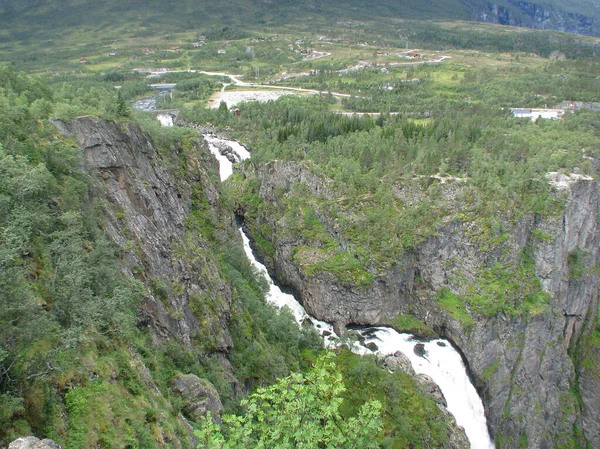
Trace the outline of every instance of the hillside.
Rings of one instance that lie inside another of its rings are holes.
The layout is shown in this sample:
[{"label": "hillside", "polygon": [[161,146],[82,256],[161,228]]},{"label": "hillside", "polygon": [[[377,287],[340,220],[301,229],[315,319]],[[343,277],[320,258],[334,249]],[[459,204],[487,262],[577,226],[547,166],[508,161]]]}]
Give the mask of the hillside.
[{"label": "hillside", "polygon": [[[433,366],[423,344],[454,351],[460,371],[479,402],[479,421],[498,449],[600,448],[599,212],[600,208],[600,38],[531,27],[595,34],[597,5],[593,2],[452,1],[416,2],[233,1],[225,2],[11,1],[0,2],[0,142],[0,448],[25,435],[54,439],[64,448],[207,448],[267,446],[297,447],[294,442],[317,441],[324,447],[461,449],[469,446],[439,385],[418,373],[397,348],[385,354],[372,326],[413,334],[408,352]],[[252,255],[241,229],[272,278],[307,309],[299,327],[290,312],[271,306],[271,285],[246,255]],[[234,164],[232,176],[222,183],[214,154]],[[224,142],[234,139],[244,144],[247,161]],[[326,343],[340,336],[336,350],[326,350]]]},{"label": "hillside", "polygon": [[[153,135],[125,119],[128,111],[101,112],[96,102],[103,94],[114,107],[112,92],[91,89],[89,97],[67,98],[41,84],[39,79],[15,73],[3,64],[0,95],[0,288],[0,447],[28,434],[53,439],[66,449],[83,449],[91,447],[192,448],[199,443],[194,433],[208,410],[214,415],[244,411],[240,401],[258,387],[272,384],[277,379],[309,372],[323,352],[322,342],[311,328],[299,328],[287,311],[280,312],[265,302],[265,280],[259,277],[244,254],[231,199],[219,186],[216,164],[200,134],[190,129],[160,129],[153,118],[137,117]],[[369,437],[371,444],[429,445],[464,448],[464,435],[427,389],[403,371],[392,374],[379,368],[374,362],[341,350],[327,365],[334,376],[336,419],[349,421],[363,403],[375,399],[384,416]],[[69,115],[72,101],[113,119],[89,117],[55,119],[56,115]],[[374,385],[360,385],[360,379],[367,374]],[[315,406],[329,408],[326,397]],[[341,381],[351,386],[346,392]]]},{"label": "hillside", "polygon": [[203,32],[214,26],[237,26],[245,31],[287,26],[299,26],[307,29],[349,20],[430,20],[441,21],[472,20],[541,29],[549,29],[580,34],[599,35],[600,5],[594,0],[580,0],[576,2],[542,0],[535,2],[501,0],[492,4],[481,0],[435,0],[426,4],[414,0],[373,2],[362,2],[350,0],[330,2],[324,0],[288,1],[235,0],[227,2],[193,2],[189,0],[179,0],[167,3],[155,0],[130,2],[73,0],[62,2],[5,0],[0,7],[0,16],[4,25],[0,35],[2,41],[20,41],[41,42],[59,37],[54,31],[61,30],[61,34],[75,31],[93,33],[103,28],[119,33],[138,35],[149,33],[165,32],[176,27],[183,30]]}]

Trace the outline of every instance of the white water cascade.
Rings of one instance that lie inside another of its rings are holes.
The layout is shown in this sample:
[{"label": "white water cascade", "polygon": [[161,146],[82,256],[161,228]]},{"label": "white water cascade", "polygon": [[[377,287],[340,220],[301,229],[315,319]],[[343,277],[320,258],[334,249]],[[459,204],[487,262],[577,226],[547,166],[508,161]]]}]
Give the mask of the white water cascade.
[{"label": "white water cascade", "polygon": [[[448,341],[441,339],[424,342],[417,341],[412,335],[399,333],[392,329],[383,327],[371,327],[358,330],[364,338],[363,343],[356,343],[353,349],[356,353],[390,355],[399,351],[408,357],[416,373],[428,375],[437,383],[445,397],[448,409],[454,416],[458,425],[464,428],[471,445],[471,449],[494,449],[494,444],[489,436],[483,404],[469,378],[461,356]],[[251,262],[267,279],[269,286],[267,301],[278,307],[288,307],[299,324],[310,323],[314,326],[323,338],[327,347],[334,347],[337,343],[337,338],[332,325],[311,317],[293,295],[285,293],[273,282],[265,266],[258,262],[252,251],[248,238],[240,227],[245,252]],[[203,138],[208,142],[211,153],[215,155],[220,165],[220,178],[222,182],[233,174],[233,164],[230,159],[241,161],[250,158],[250,154],[245,147],[236,141],[222,139],[206,133]],[[220,148],[231,147],[230,158],[223,155]],[[374,352],[365,346],[374,342],[378,349]],[[172,121],[160,121],[165,126],[173,126]],[[421,351],[414,350],[418,343],[422,344]]]},{"label": "white water cascade", "polygon": [[[482,401],[470,380],[460,354],[444,338],[425,342],[417,340],[412,334],[399,333],[388,327],[369,327],[358,330],[365,339],[362,343],[355,343],[353,351],[362,355],[370,354],[391,355],[399,351],[408,357],[416,373],[429,375],[440,388],[447,402],[447,408],[454,416],[458,425],[463,427],[473,449],[495,449],[487,428],[487,422]],[[269,286],[267,301],[280,308],[287,305],[299,324],[303,324],[307,318],[324,339],[326,347],[336,347],[338,337],[330,324],[316,319],[308,314],[301,304],[290,294],[282,292],[280,288],[274,284],[265,266],[256,260],[251,248],[248,238],[240,227],[246,255],[251,262],[267,279]],[[420,343],[424,345],[424,353],[418,356],[415,346]],[[365,346],[374,342],[378,349],[374,352]]]},{"label": "white water cascade", "polygon": [[[400,351],[408,357],[416,373],[428,375],[437,383],[445,397],[448,409],[454,416],[458,425],[464,428],[471,445],[471,449],[494,449],[494,445],[489,435],[483,404],[467,373],[461,356],[448,341],[441,339],[425,342],[416,341],[412,335],[399,333],[392,329],[383,327],[370,327],[359,331],[366,339],[360,344],[356,344],[353,350],[360,354],[370,354],[374,353],[364,346],[369,343],[375,343],[377,347],[376,353],[382,355],[390,355]],[[272,280],[265,266],[258,261],[252,251],[248,238],[240,227],[245,252],[251,262],[267,279],[269,286],[267,301],[280,308],[285,306],[289,308],[298,323],[303,324],[307,319],[323,337],[327,347],[335,346],[337,337],[331,324],[316,319],[308,314],[302,305],[290,294],[284,293]],[[251,155],[239,142],[221,139],[208,134],[204,136],[208,143],[210,150],[220,163],[220,177],[222,182],[233,173],[233,163],[226,157],[222,155],[217,145],[226,144],[236,153],[240,161],[248,159]],[[423,343],[425,352],[418,355],[414,348],[417,343]]]},{"label": "white water cascade", "polygon": [[[432,378],[440,388],[447,402],[447,408],[454,416],[458,425],[463,427],[473,449],[494,449],[494,445],[489,435],[483,404],[476,390],[469,379],[464,363],[459,353],[445,339],[438,339],[430,341],[417,341],[412,334],[399,333],[392,329],[384,327],[371,327],[359,331],[365,338],[364,344],[375,343],[377,347],[376,354],[391,355],[399,351],[408,357],[416,374],[425,374]],[[363,346],[357,352],[364,354],[373,353]],[[417,351],[415,347],[419,343],[423,345],[421,351]]]},{"label": "white water cascade", "polygon": [[162,126],[171,127],[173,126],[173,116],[169,114],[165,113],[157,115],[157,118],[160,122]]}]

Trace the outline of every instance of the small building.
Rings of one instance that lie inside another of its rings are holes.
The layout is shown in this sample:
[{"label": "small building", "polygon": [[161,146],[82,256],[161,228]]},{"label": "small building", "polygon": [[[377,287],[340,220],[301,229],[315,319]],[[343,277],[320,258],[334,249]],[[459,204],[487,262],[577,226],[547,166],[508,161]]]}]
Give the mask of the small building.
[{"label": "small building", "polygon": [[203,46],[204,44],[204,42],[200,41],[195,42],[191,43],[192,48],[198,48]]},{"label": "small building", "polygon": [[113,49],[109,51],[108,55],[111,56],[117,56],[118,53],[116,52],[118,51]]},{"label": "small building", "polygon": [[217,49],[217,54],[219,55],[223,55],[227,53],[227,50],[225,49],[219,49],[218,51]]},{"label": "small building", "polygon": [[85,64],[89,62],[88,58],[82,57],[81,59],[80,57],[79,63]]},{"label": "small building", "polygon": [[564,118],[565,110],[561,109],[522,108],[511,108],[511,111],[514,117],[519,118],[528,118],[532,121],[542,118],[555,120]]}]

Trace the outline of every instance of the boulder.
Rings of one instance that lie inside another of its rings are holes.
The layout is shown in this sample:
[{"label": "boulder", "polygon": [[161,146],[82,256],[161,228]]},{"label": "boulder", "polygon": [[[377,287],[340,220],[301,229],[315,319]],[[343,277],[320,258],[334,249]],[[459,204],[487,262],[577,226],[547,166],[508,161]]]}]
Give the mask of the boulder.
[{"label": "boulder", "polygon": [[409,359],[406,355],[399,351],[398,351],[392,355],[387,356],[384,361],[384,367],[390,371],[393,372],[401,371],[407,374],[415,376],[415,372]]},{"label": "boulder", "polygon": [[215,388],[209,381],[200,378],[192,374],[178,376],[171,381],[173,391],[181,396],[184,402],[183,413],[188,419],[197,422],[210,411],[214,421],[220,421],[220,415],[223,409],[218,393]]},{"label": "boulder", "polygon": [[425,358],[426,354],[425,346],[424,343],[416,343],[413,349],[414,352],[417,356]]},{"label": "boulder", "polygon": [[18,439],[9,444],[8,449],[61,449],[61,446],[52,440],[46,439],[41,440],[33,436],[26,436]]},{"label": "boulder", "polygon": [[376,343],[372,342],[370,342],[365,345],[365,347],[368,349],[373,352],[377,352],[378,351],[378,347]]}]

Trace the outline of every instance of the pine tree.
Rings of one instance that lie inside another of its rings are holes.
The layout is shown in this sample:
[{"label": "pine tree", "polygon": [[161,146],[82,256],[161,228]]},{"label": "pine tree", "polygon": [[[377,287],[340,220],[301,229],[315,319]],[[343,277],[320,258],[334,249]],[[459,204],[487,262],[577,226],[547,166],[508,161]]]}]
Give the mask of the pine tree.
[{"label": "pine tree", "polygon": [[218,110],[221,115],[227,115],[229,111],[228,107],[226,102],[222,100],[219,105],[219,106]]},{"label": "pine tree", "polygon": [[130,110],[120,91],[117,91],[116,108],[116,113],[118,117],[129,117],[130,115]]}]

